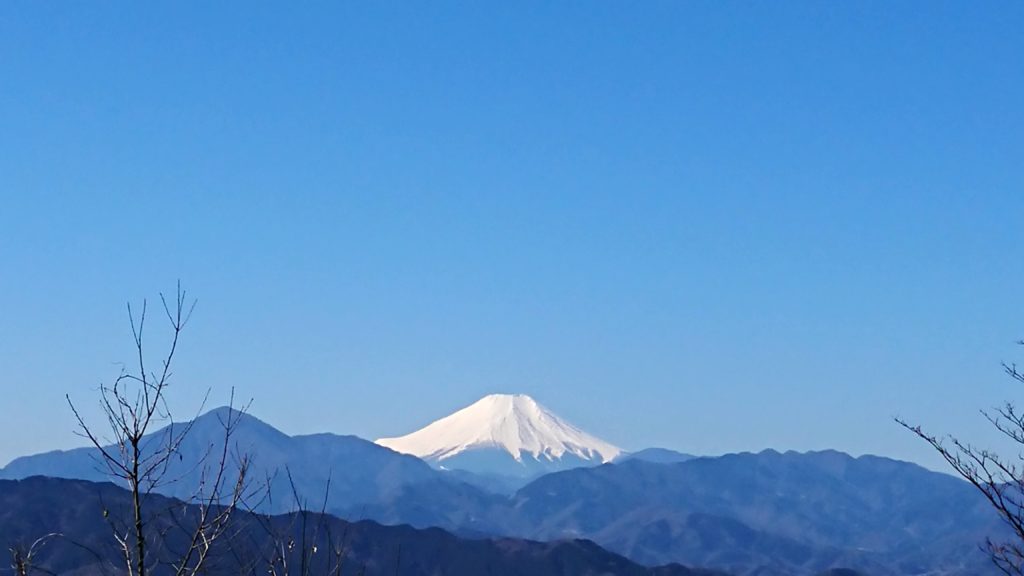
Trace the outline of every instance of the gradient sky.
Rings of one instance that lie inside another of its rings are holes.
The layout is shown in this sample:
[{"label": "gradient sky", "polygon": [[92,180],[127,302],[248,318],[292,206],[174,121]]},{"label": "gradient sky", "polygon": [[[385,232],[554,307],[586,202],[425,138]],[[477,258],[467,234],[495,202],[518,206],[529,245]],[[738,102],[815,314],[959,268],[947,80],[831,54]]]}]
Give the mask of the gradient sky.
[{"label": "gradient sky", "polygon": [[525,392],[588,431],[630,449],[654,445],[705,454],[744,450],[832,448],[937,463],[926,447],[891,422],[894,414],[986,443],[992,438],[976,410],[1024,394],[1001,374],[1000,362],[1021,358],[1024,216],[1024,3],[739,3],[673,2],[239,4],[5,3],[0,7],[0,284],[0,464],[17,455],[79,445],[63,395],[68,392],[95,417],[95,386],[112,378],[133,353],[123,304],[172,289],[178,278],[200,300],[180,352],[171,406],[182,416],[212,387],[212,404],[225,403],[231,387],[253,400],[252,413],[290,433],[330,431],[368,437],[403,434],[491,392]]}]

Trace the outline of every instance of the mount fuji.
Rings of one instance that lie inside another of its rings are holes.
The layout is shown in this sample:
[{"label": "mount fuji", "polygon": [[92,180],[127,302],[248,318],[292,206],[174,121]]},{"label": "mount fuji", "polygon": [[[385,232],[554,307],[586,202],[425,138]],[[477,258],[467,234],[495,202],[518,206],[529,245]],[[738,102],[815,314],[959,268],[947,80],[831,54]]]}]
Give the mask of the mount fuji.
[{"label": "mount fuji", "polygon": [[558,470],[609,463],[624,453],[621,449],[589,434],[562,419],[527,395],[491,394],[470,405],[405,436],[379,439],[375,443],[398,452],[417,456],[439,468],[487,476],[527,478]]}]

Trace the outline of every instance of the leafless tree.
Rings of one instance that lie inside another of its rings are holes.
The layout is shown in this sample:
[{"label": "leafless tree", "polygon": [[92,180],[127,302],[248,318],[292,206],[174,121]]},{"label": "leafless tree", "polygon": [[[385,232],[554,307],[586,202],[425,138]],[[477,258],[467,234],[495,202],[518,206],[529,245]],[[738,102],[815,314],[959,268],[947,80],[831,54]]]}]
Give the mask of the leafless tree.
[{"label": "leafless tree", "polygon": [[[985,547],[992,561],[1001,571],[1009,576],[1024,576],[1024,451],[1018,453],[1015,458],[1006,458],[950,435],[936,436],[925,431],[918,425],[911,425],[901,418],[896,418],[898,423],[931,445],[957,473],[975,487],[986,499],[1014,534],[1010,540],[987,538]],[[982,410],[982,414],[995,428],[999,433],[1024,448],[1024,413],[1008,402],[990,411]],[[1002,364],[1006,374],[1018,383],[1024,383],[1024,373],[1013,364]]]},{"label": "leafless tree", "polygon": [[51,533],[40,537],[35,540],[29,545],[25,546],[21,545],[14,545],[9,549],[11,557],[11,569],[16,576],[26,576],[37,573],[51,574],[51,572],[40,567],[36,563],[36,555],[45,543],[51,539],[59,536],[59,533]]},{"label": "leafless tree", "polygon": [[[226,567],[210,565],[214,558],[227,559],[242,574],[269,574],[273,576],[341,576],[348,528],[339,540],[331,531],[324,508],[314,514],[300,496],[289,470],[287,474],[296,511],[277,517],[257,511],[271,497],[272,476],[255,483],[250,477],[251,457],[239,451],[233,440],[249,404],[236,408],[233,389],[228,411],[218,413],[221,434],[207,446],[196,462],[185,461],[184,445],[206,403],[205,398],[192,419],[179,424],[173,417],[166,401],[179,341],[196,305],[178,285],[173,300],[160,295],[160,305],[169,327],[168,347],[153,365],[147,353],[147,303],[127,309],[135,356],[131,369],[125,366],[112,383],[99,386],[99,405],[104,421],[100,426],[90,425],[70,396],[66,398],[77,423],[78,433],[94,447],[97,468],[130,492],[128,509],[113,510],[101,502],[103,514],[116,544],[116,558],[88,549],[112,573],[130,576],[192,576],[220,571]],[[29,545],[10,548],[12,569],[16,576],[48,572],[36,563],[37,553],[58,534],[48,534]],[[186,478],[199,481],[184,492],[189,495],[176,501],[153,496],[172,487],[179,488]]]},{"label": "leafless tree", "polygon": [[[161,510],[147,510],[150,493],[182,479],[171,474],[172,463],[183,458],[180,450],[193,425],[194,419],[177,425],[165,399],[173,374],[173,364],[182,332],[188,323],[195,306],[195,300],[189,301],[179,283],[174,299],[170,301],[161,293],[160,301],[170,329],[170,342],[154,369],[147,356],[145,334],[148,308],[145,300],[138,311],[128,304],[128,313],[135,349],[135,363],[132,369],[124,368],[113,383],[100,386],[100,407],[105,418],[104,434],[87,422],[69,395],[67,400],[77,421],[79,434],[88,440],[97,451],[97,461],[101,468],[131,492],[130,518],[126,521],[104,511],[123,559],[127,576],[146,576],[158,565],[168,565],[175,576],[191,576],[202,572],[217,541],[226,534],[232,517],[250,489],[247,479],[250,461],[249,455],[235,453],[232,437],[247,406],[235,411],[233,391],[230,411],[221,420],[223,435],[217,445],[211,445],[196,466],[199,470],[200,481],[192,496],[184,500],[195,508],[192,514],[169,513],[162,523],[154,520]],[[168,530],[173,529],[186,532],[186,548],[168,555],[164,545]],[[158,426],[164,426],[161,432],[153,434]]]},{"label": "leafless tree", "polygon": [[242,571],[253,574],[268,574],[272,576],[341,576],[344,566],[350,524],[346,523],[340,538],[332,534],[331,525],[325,509],[330,489],[330,479],[326,485],[319,512],[311,511],[308,503],[299,493],[290,470],[285,471],[296,510],[292,514],[284,516],[285,522],[268,514],[251,516],[261,528],[255,533],[265,536],[262,546],[257,545],[258,553],[249,555]]}]

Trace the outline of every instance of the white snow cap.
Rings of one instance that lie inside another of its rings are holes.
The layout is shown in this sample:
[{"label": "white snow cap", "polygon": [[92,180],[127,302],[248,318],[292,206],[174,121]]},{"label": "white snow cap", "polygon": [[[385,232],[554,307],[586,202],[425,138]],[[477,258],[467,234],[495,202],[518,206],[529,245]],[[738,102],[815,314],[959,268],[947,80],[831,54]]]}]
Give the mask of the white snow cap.
[{"label": "white snow cap", "polygon": [[538,460],[556,461],[568,454],[590,461],[609,462],[622,453],[621,449],[586,433],[560,418],[527,395],[491,394],[471,405],[432,423],[417,431],[402,437],[377,439],[376,443],[396,451],[435,461],[441,461],[468,450],[483,448],[497,448],[505,450],[521,463],[524,453]]}]

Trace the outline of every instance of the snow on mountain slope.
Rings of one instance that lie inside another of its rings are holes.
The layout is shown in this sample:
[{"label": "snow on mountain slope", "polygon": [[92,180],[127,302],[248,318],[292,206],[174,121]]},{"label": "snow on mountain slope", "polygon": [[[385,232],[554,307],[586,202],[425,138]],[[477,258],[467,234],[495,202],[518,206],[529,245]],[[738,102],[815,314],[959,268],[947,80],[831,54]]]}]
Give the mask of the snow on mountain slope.
[{"label": "snow on mountain slope", "polygon": [[623,452],[618,447],[592,436],[563,420],[527,395],[492,394],[483,398],[473,404],[406,436],[380,439],[375,442],[396,451],[414,455],[442,466],[459,462],[462,466],[451,466],[481,472],[496,472],[509,473],[508,465],[502,470],[495,469],[493,457],[485,465],[480,458],[474,458],[474,453],[491,452],[504,453],[522,467],[535,471],[581,465],[593,465],[610,462]]}]

